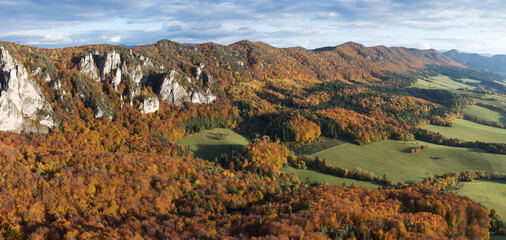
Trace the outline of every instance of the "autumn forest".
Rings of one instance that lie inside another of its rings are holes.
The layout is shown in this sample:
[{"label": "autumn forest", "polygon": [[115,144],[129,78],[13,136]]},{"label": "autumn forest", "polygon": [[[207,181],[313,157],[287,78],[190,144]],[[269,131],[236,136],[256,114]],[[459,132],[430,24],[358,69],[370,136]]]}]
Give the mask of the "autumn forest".
[{"label": "autumn forest", "polygon": [[[0,239],[342,239],[489,239],[491,232],[506,234],[506,225],[495,209],[489,209],[479,202],[453,192],[459,183],[477,180],[506,181],[506,172],[473,169],[429,176],[422,181],[400,182],[360,168],[345,168],[313,155],[296,153],[292,148],[328,139],[335,139],[351,144],[363,146],[389,140],[402,142],[421,141],[440,146],[467,148],[490,154],[506,156],[506,143],[463,139],[428,130],[423,126],[451,127],[457,118],[494,128],[505,129],[501,123],[462,113],[465,106],[477,106],[497,112],[506,112],[504,105],[493,103],[489,96],[506,96],[504,77],[491,72],[463,66],[434,50],[420,50],[395,47],[368,47],[352,42],[333,47],[310,50],[302,48],[277,48],[261,42],[242,41],[229,45],[209,43],[194,45],[162,40],[153,44],[129,48],[110,45],[93,45],[63,48],[39,48],[0,41],[0,79],[3,98],[12,86],[13,73],[8,71],[7,53],[17,69],[26,68],[28,80],[34,83],[48,107],[38,109],[33,118],[23,117],[22,131],[0,131]],[[188,147],[175,143],[186,136],[215,128],[231,129],[252,140],[239,151],[223,154],[214,159],[200,159]],[[295,174],[283,171],[287,166],[300,170],[308,169],[331,176],[377,184],[377,188],[333,185],[320,181],[301,179]],[[477,82],[468,89],[416,88],[418,80],[443,75],[455,81],[469,78]],[[407,156],[427,152],[427,144],[408,149]],[[51,127],[42,120],[49,118],[54,123]]]}]

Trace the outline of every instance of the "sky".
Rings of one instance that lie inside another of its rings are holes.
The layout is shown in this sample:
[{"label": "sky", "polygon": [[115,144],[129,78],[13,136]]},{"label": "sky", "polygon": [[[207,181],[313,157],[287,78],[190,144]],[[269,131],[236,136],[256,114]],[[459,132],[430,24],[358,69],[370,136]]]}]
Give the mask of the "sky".
[{"label": "sky", "polygon": [[83,0],[79,1],[63,0],[0,0],[0,40],[42,47],[61,47],[105,43],[110,44],[139,45],[153,43],[164,38],[183,43],[198,43],[213,42],[223,44],[230,44],[241,40],[260,41],[279,47],[289,47],[298,46],[310,49],[327,46],[333,46],[352,41],[369,46],[381,45],[443,50],[456,49],[468,52],[506,54],[506,1],[500,0],[315,0],[270,1],[266,0],[233,0],[229,1],[211,0]]}]

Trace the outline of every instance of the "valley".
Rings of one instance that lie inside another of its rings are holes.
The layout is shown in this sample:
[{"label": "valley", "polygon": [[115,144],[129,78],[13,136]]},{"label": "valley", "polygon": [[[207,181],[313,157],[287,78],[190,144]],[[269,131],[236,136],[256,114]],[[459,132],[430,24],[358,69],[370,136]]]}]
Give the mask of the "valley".
[{"label": "valley", "polygon": [[506,1],[398,1],[385,0],[245,1],[228,0],[152,1],[122,1],[0,0],[0,240],[161,240],[280,240],[506,240],[506,30]]},{"label": "valley", "polygon": [[[501,76],[461,65],[435,51],[380,46],[368,47],[352,42],[333,47],[310,50],[299,48],[279,48],[260,42],[241,41],[233,44],[184,44],[162,39],[157,43],[129,48],[110,45],[92,45],[57,49],[32,47],[0,41],[2,96],[0,114],[13,116],[0,132],[0,189],[6,200],[0,201],[0,214],[10,217],[0,220],[0,233],[8,239],[42,235],[57,238],[84,235],[91,239],[105,234],[120,238],[129,238],[140,234],[149,238],[176,236],[183,238],[250,238],[274,235],[289,238],[304,236],[311,239],[320,237],[407,238],[472,237],[485,238],[489,233],[490,208],[496,208],[501,215],[505,211],[501,203],[502,179],[506,177],[506,129],[491,125],[503,123],[504,86],[496,83],[505,80]],[[14,83],[29,87],[38,103],[18,101],[26,90],[12,87]],[[457,193],[473,197],[474,201],[452,193],[456,184],[462,187]],[[480,194],[483,189],[491,189],[490,195]],[[279,228],[291,229],[281,234]],[[414,226],[427,226],[423,231]]]}]

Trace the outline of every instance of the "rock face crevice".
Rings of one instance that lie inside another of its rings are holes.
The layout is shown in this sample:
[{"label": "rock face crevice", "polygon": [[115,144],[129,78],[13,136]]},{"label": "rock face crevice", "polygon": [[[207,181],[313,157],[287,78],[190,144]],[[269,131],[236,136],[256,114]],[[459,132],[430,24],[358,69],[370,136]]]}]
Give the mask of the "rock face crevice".
[{"label": "rock face crevice", "polygon": [[[216,98],[207,87],[203,90],[191,90],[196,87],[185,87],[181,84],[185,79],[188,84],[193,86],[195,83],[191,81],[189,77],[174,70],[158,72],[152,72],[152,64],[148,59],[141,55],[137,55],[130,53],[133,56],[125,57],[114,50],[106,53],[102,59],[95,52],[95,56],[90,53],[81,59],[79,66],[80,71],[86,74],[95,81],[105,80],[108,73],[112,78],[112,86],[118,92],[118,87],[125,79],[130,79],[128,86],[128,93],[131,106],[134,98],[142,97],[139,109],[142,113],[150,113],[159,110],[159,101],[153,96],[141,96],[141,88],[145,86],[151,86],[156,85],[155,93],[162,99],[168,103],[180,105],[185,102],[198,103],[212,103]],[[207,86],[212,83],[213,78],[202,70],[205,65],[201,62],[198,67],[195,67],[193,74],[197,81],[202,79]],[[124,60],[132,57],[136,58],[141,63],[133,66]],[[97,111],[98,117],[102,116],[101,111]],[[97,65],[93,58],[103,60],[96,60],[100,63]],[[156,83],[150,82],[150,79],[156,79]],[[162,76],[162,80],[157,77],[152,76]],[[151,72],[151,74],[144,74],[147,72]],[[124,80],[122,76],[126,76]]]},{"label": "rock face crevice", "polygon": [[46,132],[51,128],[56,126],[51,116],[52,110],[38,86],[30,79],[26,69],[10,56],[9,52],[3,48],[0,48],[0,117],[0,130],[5,131],[19,132],[23,131],[30,132],[38,132],[42,133]]},{"label": "rock face crevice", "polygon": [[139,111],[144,114],[152,113],[158,111],[159,109],[159,99],[155,96],[147,96],[141,103],[139,107]]},{"label": "rock face crevice", "polygon": [[198,103],[209,103],[213,102],[216,98],[208,88],[203,92],[198,91],[186,90],[177,80],[177,78],[181,79],[182,78],[181,74],[173,70],[171,70],[168,75],[165,76],[161,84],[158,95],[164,100],[169,103],[173,103],[177,105],[180,105],[185,102]]},{"label": "rock face crevice", "polygon": [[80,71],[84,73],[94,80],[95,82],[99,82],[100,81],[99,72],[96,65],[92,55],[91,53],[90,53],[83,58],[82,58],[79,64]]}]

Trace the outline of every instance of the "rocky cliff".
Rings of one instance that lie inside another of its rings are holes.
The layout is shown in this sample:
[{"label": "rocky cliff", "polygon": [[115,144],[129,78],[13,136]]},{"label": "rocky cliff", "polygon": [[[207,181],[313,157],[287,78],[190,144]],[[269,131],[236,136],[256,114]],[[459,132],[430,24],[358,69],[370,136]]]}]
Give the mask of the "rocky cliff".
[{"label": "rocky cliff", "polygon": [[55,125],[51,115],[52,111],[51,107],[45,98],[37,84],[30,79],[26,69],[10,56],[9,52],[5,48],[0,48],[0,80],[1,84],[0,91],[0,130],[18,132],[24,131],[29,132],[46,132]]},{"label": "rocky cliff", "polygon": [[0,120],[0,130],[11,131],[44,131],[58,124],[51,117],[54,111],[57,115],[74,114],[76,109],[90,108],[95,118],[114,118],[115,113],[129,106],[145,114],[157,112],[164,104],[174,105],[195,104],[210,104],[217,100],[218,96],[237,101],[230,94],[232,89],[239,83],[257,90],[265,79],[297,79],[302,86],[327,81],[340,81],[350,84],[360,83],[375,84],[385,80],[383,73],[388,72],[401,73],[409,71],[424,71],[424,66],[432,64],[451,66],[461,66],[436,52],[411,49],[378,47],[368,48],[356,43],[348,43],[332,48],[318,49],[313,51],[301,48],[278,48],[259,42],[242,41],[228,46],[210,43],[195,45],[189,45],[163,40],[153,44],[131,48],[107,45],[95,45],[58,49],[44,49],[1,42],[1,80],[0,111],[5,117]]},{"label": "rocky cliff", "polygon": [[[187,102],[202,104],[203,103],[207,104],[212,102],[217,99],[212,92],[207,88],[196,90],[189,77],[182,73],[178,72],[174,69],[166,70],[163,66],[156,69],[147,57],[135,54],[132,50],[120,53],[113,50],[102,55],[99,52],[89,53],[80,59],[79,66],[80,71],[96,82],[105,81],[108,77],[111,78],[111,85],[115,91],[119,91],[119,86],[123,81],[127,81],[129,96],[129,100],[128,104],[133,105],[133,99],[140,97],[139,110],[143,113],[151,113],[157,111],[159,107],[159,101],[152,96],[142,95],[140,90],[146,87],[155,84],[149,81],[152,75],[163,75],[164,77],[160,85],[156,87],[159,91],[155,91],[160,98],[168,103],[172,103],[178,105]],[[194,76],[197,80],[201,78],[203,65],[202,63],[197,69]],[[102,111],[97,110],[96,117],[102,117],[108,115]],[[206,80],[213,77],[206,75]]]}]

